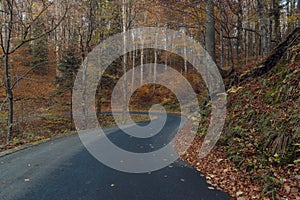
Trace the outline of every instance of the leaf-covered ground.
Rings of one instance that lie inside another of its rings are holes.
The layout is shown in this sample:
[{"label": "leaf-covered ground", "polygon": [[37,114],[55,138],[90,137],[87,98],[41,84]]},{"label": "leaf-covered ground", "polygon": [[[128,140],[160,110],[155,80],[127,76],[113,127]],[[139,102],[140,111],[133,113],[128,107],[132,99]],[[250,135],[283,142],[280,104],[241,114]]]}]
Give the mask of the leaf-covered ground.
[{"label": "leaf-covered ground", "polygon": [[[200,171],[204,173],[208,181],[217,188],[227,192],[235,199],[241,200],[246,199],[300,199],[300,166],[299,162],[300,124],[299,110],[300,100],[300,64],[299,59],[294,62],[284,61],[269,72],[261,77],[256,77],[245,81],[236,86],[232,87],[228,92],[227,118],[224,130],[218,144],[206,158],[200,159],[198,154],[203,140],[200,136],[196,138],[193,144],[181,158],[188,162]],[[180,149],[180,141],[175,146]],[[182,138],[178,138],[178,141],[185,140]]]}]

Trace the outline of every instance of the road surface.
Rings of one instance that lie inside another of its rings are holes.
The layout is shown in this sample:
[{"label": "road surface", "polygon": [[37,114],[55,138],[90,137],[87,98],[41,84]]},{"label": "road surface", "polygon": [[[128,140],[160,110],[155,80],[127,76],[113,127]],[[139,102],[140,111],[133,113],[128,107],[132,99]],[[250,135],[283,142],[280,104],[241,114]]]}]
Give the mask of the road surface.
[{"label": "road surface", "polygon": [[[187,164],[179,160],[167,167],[155,172],[140,174],[132,174],[118,171],[110,168],[101,163],[92,156],[85,148],[81,142],[78,135],[73,135],[53,140],[0,158],[0,199],[3,200],[220,200],[231,199],[227,194],[220,191],[214,190],[210,187],[200,173]],[[144,152],[151,151],[146,144],[152,144],[151,147],[160,148],[171,139],[178,128],[180,117],[173,115],[168,115],[167,122],[159,134],[152,138],[144,139],[138,139],[130,137],[117,128],[110,128],[105,130],[110,133],[108,136],[112,142],[124,149],[135,152]],[[133,125],[130,129],[135,130]]]}]

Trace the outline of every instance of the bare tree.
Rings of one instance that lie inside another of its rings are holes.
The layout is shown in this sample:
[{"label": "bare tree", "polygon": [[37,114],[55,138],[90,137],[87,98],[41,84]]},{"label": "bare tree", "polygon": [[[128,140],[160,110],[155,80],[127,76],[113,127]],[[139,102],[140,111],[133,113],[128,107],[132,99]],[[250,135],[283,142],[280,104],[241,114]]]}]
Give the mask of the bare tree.
[{"label": "bare tree", "polygon": [[[10,140],[13,128],[13,121],[14,103],[10,72],[11,67],[10,64],[10,59],[11,55],[17,51],[21,47],[25,44],[32,41],[39,39],[46,36],[57,28],[64,18],[66,14],[68,9],[67,8],[56,25],[48,30],[44,30],[42,33],[35,35],[30,34],[34,24],[40,19],[41,19],[43,15],[53,4],[49,2],[42,4],[42,8],[40,12],[29,22],[25,22],[23,19],[23,13],[18,12],[18,1],[12,0],[0,0],[0,10],[2,11],[1,20],[2,22],[0,31],[0,46],[3,53],[0,58],[3,58],[4,64],[4,79],[5,85],[6,97],[5,101],[8,101],[8,108],[7,133],[6,142],[8,143]],[[23,28],[21,33],[17,35],[21,38],[17,43],[13,43],[13,33],[17,32],[15,24],[22,24]]]}]

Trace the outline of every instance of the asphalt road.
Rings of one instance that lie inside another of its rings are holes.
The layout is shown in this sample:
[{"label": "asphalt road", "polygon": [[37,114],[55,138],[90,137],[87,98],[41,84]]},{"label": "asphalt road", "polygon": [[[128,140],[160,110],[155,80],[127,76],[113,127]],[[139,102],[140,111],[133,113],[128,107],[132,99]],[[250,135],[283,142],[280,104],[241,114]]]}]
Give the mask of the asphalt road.
[{"label": "asphalt road", "polygon": [[[225,200],[230,198],[227,194],[216,190],[212,190],[200,173],[187,164],[179,160],[167,167],[155,172],[140,174],[134,174],[122,172],[113,169],[106,166],[94,158],[85,148],[81,142],[78,135],[73,135],[44,143],[0,158],[0,200],[7,200],[99,200],[189,200]],[[160,148],[171,140],[178,127],[180,117],[172,115],[168,115],[167,122],[159,134],[151,138],[145,139],[131,137],[116,128],[105,129],[111,141],[120,147],[129,151],[136,152],[146,152],[155,150]],[[135,127],[133,126],[129,128],[134,131]],[[146,122],[140,125],[147,125]]]}]

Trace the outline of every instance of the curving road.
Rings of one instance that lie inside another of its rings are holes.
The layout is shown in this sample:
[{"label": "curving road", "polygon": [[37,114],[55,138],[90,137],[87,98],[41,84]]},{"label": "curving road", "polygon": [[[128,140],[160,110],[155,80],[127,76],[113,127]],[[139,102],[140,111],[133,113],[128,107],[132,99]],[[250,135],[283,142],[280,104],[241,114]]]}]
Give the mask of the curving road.
[{"label": "curving road", "polygon": [[[155,172],[140,174],[132,174],[117,171],[106,166],[95,159],[85,148],[77,135],[72,135],[41,144],[0,158],[0,199],[5,200],[115,200],[206,200],[231,199],[227,194],[211,188],[200,174],[190,166],[183,162],[178,160],[169,166]],[[156,136],[146,139],[140,139],[128,136],[116,127],[105,129],[105,131],[112,142],[124,149],[134,152],[148,152],[160,148],[171,140],[178,128],[180,117],[173,115],[168,115],[166,123],[163,129]],[[141,130],[134,126],[130,126],[131,131]],[[160,117],[155,122],[159,124]],[[144,126],[148,123],[141,123],[140,125]]]}]

